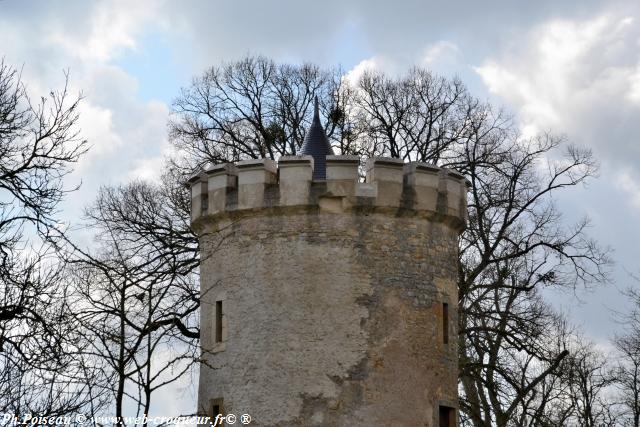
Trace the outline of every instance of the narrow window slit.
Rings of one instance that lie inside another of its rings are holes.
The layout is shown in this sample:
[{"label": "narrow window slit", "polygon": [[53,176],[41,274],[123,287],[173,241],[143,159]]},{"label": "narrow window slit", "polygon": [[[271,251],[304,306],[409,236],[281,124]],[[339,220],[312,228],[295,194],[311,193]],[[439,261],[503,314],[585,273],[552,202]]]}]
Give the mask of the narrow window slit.
[{"label": "narrow window slit", "polygon": [[456,427],[456,418],[455,420],[456,414],[455,409],[450,407],[444,406],[439,406],[439,427]]},{"label": "narrow window slit", "polygon": [[218,343],[222,342],[222,336],[223,328],[222,330],[223,312],[222,301],[216,301],[215,316],[215,342]]},{"label": "narrow window slit", "polygon": [[225,425],[223,421],[222,423],[220,417],[224,417],[224,411],[223,398],[215,398],[217,399],[212,399],[211,404],[211,411],[210,420],[212,425],[217,420],[216,426],[221,426]]},{"label": "narrow window slit", "polygon": [[443,303],[442,306],[442,319],[443,337],[443,341],[444,345],[449,343],[449,307],[448,303]]}]

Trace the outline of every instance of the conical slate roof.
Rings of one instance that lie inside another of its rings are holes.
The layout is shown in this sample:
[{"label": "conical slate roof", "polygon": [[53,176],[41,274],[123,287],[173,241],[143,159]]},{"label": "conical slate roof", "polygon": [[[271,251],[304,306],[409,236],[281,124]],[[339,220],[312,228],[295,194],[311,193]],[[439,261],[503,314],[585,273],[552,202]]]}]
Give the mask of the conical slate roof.
[{"label": "conical slate roof", "polygon": [[334,154],[330,144],[320,121],[318,100],[316,96],[315,101],[313,121],[307,132],[299,154],[302,155],[311,155],[314,160],[313,180],[322,180],[326,179],[326,156]]}]

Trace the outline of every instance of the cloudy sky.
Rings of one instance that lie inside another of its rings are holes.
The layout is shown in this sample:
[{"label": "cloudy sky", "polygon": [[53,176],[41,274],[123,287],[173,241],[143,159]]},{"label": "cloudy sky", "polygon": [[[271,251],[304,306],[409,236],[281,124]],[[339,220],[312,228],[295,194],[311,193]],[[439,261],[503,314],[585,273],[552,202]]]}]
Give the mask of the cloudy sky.
[{"label": "cloudy sky", "polygon": [[[164,1],[160,0],[100,1],[75,0],[57,1],[0,0],[0,54],[8,64],[22,68],[22,76],[32,94],[45,94],[64,82],[63,70],[70,70],[72,88],[85,94],[81,112],[82,133],[93,145],[70,180],[83,186],[65,205],[63,214],[68,221],[78,220],[81,207],[92,199],[98,187],[138,178],[155,179],[169,148],[166,125],[173,97],[206,67],[250,54],[264,54],[278,61],[297,62],[309,61],[354,72],[373,66],[391,73],[400,73],[413,65],[423,65],[447,77],[460,76],[474,95],[512,111],[524,132],[550,131],[566,135],[570,141],[591,148],[601,163],[600,176],[588,186],[557,196],[568,222],[587,215],[593,220],[592,236],[615,250],[614,283],[606,287],[574,294],[550,294],[558,308],[564,311],[594,340],[605,344],[617,327],[609,310],[624,307],[625,300],[618,291],[632,284],[626,271],[639,272],[640,212],[640,7],[639,1],[541,0],[534,2],[508,1],[379,1],[375,0],[309,2],[305,1]],[[162,399],[162,416],[189,410],[192,389],[187,386]]]}]

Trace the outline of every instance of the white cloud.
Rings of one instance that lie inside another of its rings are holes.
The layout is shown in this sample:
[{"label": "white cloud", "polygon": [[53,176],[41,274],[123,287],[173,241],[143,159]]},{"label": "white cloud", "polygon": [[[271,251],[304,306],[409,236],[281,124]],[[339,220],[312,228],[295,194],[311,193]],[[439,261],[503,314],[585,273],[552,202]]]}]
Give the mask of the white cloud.
[{"label": "white cloud", "polygon": [[381,54],[362,60],[346,73],[344,78],[353,83],[357,82],[360,77],[367,71],[378,71],[383,72],[389,75],[396,76],[406,72],[412,66],[421,66],[436,71],[441,70],[454,64],[460,65],[461,59],[461,53],[459,47],[450,41],[440,40],[423,48],[421,53],[414,58],[400,57],[390,54]]},{"label": "white cloud", "polygon": [[[490,53],[475,69],[490,93],[514,112],[523,133],[529,136],[545,131],[566,135],[571,142],[592,148],[595,159],[601,162],[600,178],[592,181],[588,189],[576,188],[559,195],[558,203],[563,214],[569,221],[588,215],[593,219],[594,227],[587,231],[604,246],[611,245],[616,251],[613,255],[617,264],[628,268],[635,265],[633,242],[639,239],[637,222],[640,212],[640,151],[637,147],[640,136],[640,42],[640,28],[636,23],[637,10],[610,7],[608,11],[578,18],[554,18],[514,34],[510,45]],[[593,294],[581,295],[588,303],[582,307],[576,307],[574,298],[559,298],[570,308],[570,316],[582,322],[589,335],[607,338],[617,326],[611,322],[607,304],[625,308],[625,298],[610,289],[597,289]],[[612,278],[623,284],[627,277],[622,268],[616,268]]]},{"label": "white cloud", "polygon": [[617,187],[625,193],[628,198],[628,202],[636,208],[640,210],[640,184],[637,178],[637,170],[635,175],[631,170],[626,170],[620,171],[617,175],[615,183]]},{"label": "white cloud", "polygon": [[637,104],[640,104],[640,64],[638,64],[634,73],[631,74],[630,79],[630,89],[628,95],[629,100]]},{"label": "white cloud", "polygon": [[610,175],[615,175],[619,169],[627,171],[618,179],[617,184],[632,194],[636,193],[632,183],[640,180],[640,152],[637,148],[637,141],[640,136],[640,122],[636,121],[640,114],[640,31],[633,17],[604,14],[585,20],[554,20],[535,27],[520,40],[517,47],[487,59],[476,70],[489,90],[514,109],[523,129],[529,134],[549,130],[567,135],[572,142],[592,147],[597,158],[602,160]]},{"label": "white cloud", "polygon": [[114,1],[88,2],[86,13],[82,16],[60,13],[52,13],[44,24],[44,36],[39,42],[57,49],[62,48],[67,57],[82,61],[96,61],[105,63],[112,59],[123,50],[136,48],[136,39],[144,30],[148,24],[155,23],[159,25],[161,16],[158,12],[162,2],[147,0],[140,0],[133,2],[121,0]]},{"label": "white cloud", "polygon": [[585,126],[577,120],[577,116],[598,115],[597,111],[625,108],[624,100],[634,96],[634,77],[637,92],[638,82],[638,65],[640,58],[637,47],[637,42],[640,32],[632,23],[634,18],[603,15],[590,20],[582,21],[556,20],[535,27],[517,47],[498,58],[488,58],[476,70],[490,91],[518,109],[524,125],[533,125],[540,128],[556,128],[560,126],[569,132]]},{"label": "white cloud", "polygon": [[123,144],[122,140],[113,128],[113,112],[109,109],[93,105],[88,102],[84,102],[80,105],[79,114],[79,126],[82,130],[82,137],[88,140],[91,146],[89,153],[81,158],[76,169],[80,173],[86,172],[94,159],[114,151]]},{"label": "white cloud", "polygon": [[458,61],[461,56],[461,51],[457,45],[447,40],[442,40],[428,46],[424,51],[421,64],[426,67],[434,67],[439,65],[437,64],[444,62],[448,63]]},{"label": "white cloud", "polygon": [[23,69],[22,78],[34,100],[64,84],[64,69],[70,70],[69,91],[72,96],[81,92],[84,96],[79,109],[79,126],[82,138],[87,139],[91,148],[81,159],[67,180],[69,188],[82,182],[81,189],[68,195],[64,213],[66,221],[77,222],[84,206],[91,202],[100,186],[125,182],[132,177],[154,179],[159,178],[161,161],[168,148],[166,129],[168,106],[158,101],[147,102],[138,98],[138,80],[116,64],[121,55],[139,48],[139,39],[148,31],[166,27],[167,17],[160,13],[165,1],[142,0],[134,2],[116,0],[94,2],[72,1],[61,4],[48,3],[34,11],[19,7],[15,2],[0,2],[0,40],[7,62]]},{"label": "white cloud", "polygon": [[383,60],[379,57],[370,57],[372,58],[365,59],[360,62],[345,74],[343,78],[355,86],[359,80],[366,72],[377,71],[381,71],[383,68],[382,64]]},{"label": "white cloud", "polygon": [[[160,158],[168,146],[166,131],[166,124],[168,116],[168,108],[164,103],[157,101],[143,102],[136,98],[137,81],[118,67],[109,65],[92,65],[86,67],[82,76],[74,83],[74,87],[81,88],[86,97],[81,104],[79,124],[82,131],[82,136],[88,140],[91,148],[78,164],[76,175],[81,176],[89,186],[92,181],[119,182],[126,180],[131,172],[152,159]],[[149,170],[135,176],[149,176]]]}]

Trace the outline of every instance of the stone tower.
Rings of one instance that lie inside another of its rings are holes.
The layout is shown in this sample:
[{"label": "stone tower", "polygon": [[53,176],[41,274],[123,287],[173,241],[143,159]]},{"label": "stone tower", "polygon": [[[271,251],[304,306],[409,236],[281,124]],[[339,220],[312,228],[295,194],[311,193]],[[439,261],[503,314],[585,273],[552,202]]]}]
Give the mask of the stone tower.
[{"label": "stone tower", "polygon": [[457,310],[458,238],[466,223],[466,180],[458,173],[422,163],[404,163],[399,159],[373,158],[364,163],[365,181],[359,180],[360,160],[357,156],[333,156],[317,114],[303,146],[302,156],[281,157],[278,162],[262,159],[215,165],[190,180],[192,199],[192,224],[201,244],[201,362],[198,405],[199,414],[249,414],[255,426],[457,426]]}]

